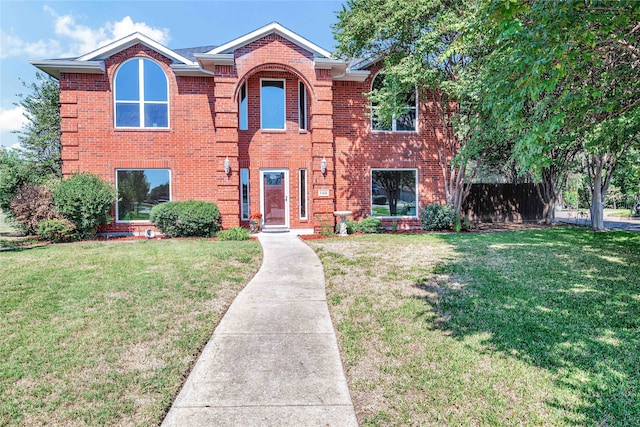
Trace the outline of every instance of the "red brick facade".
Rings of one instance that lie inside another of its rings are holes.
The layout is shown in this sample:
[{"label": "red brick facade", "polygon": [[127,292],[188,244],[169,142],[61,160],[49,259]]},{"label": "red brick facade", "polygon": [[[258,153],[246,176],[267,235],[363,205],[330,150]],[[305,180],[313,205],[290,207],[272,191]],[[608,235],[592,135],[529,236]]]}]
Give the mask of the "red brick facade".
[{"label": "red brick facade", "polygon": [[[331,69],[314,66],[314,53],[275,32],[236,48],[233,53],[233,64],[223,63],[209,64],[201,75],[180,75],[172,69],[173,59],[143,43],[136,43],[104,58],[104,73],[90,74],[60,70],[63,174],[90,171],[115,185],[115,170],[124,168],[141,169],[161,168],[170,170],[171,200],[202,200],[216,202],[222,214],[224,228],[249,224],[241,219],[240,186],[240,168],[249,169],[250,211],[261,211],[260,171],[271,169],[287,170],[289,174],[288,224],[290,228],[319,229],[323,223],[334,223],[334,210],[352,210],[354,218],[359,219],[371,214],[371,168],[417,168],[418,185],[417,192],[418,208],[444,197],[433,132],[421,123],[425,113],[419,110],[417,132],[374,132],[367,114],[370,101],[362,94],[370,90],[375,69],[362,81],[338,80]],[[169,80],[169,129],[121,129],[114,126],[114,76],[121,63],[132,57],[147,57],[159,64]],[[260,81],[264,78],[286,80],[286,130],[262,130],[260,123]],[[308,129],[300,131],[298,123],[298,82],[304,83],[307,93]],[[151,226],[148,222],[115,222],[105,228],[105,232],[140,233]],[[307,174],[307,218],[299,219],[299,169],[305,169]],[[248,95],[248,130],[239,130],[239,92],[246,82]],[[418,226],[420,221],[414,215],[397,218],[398,227]],[[230,174],[225,174],[224,163],[229,158]],[[326,173],[321,173],[321,163],[324,158],[327,164]],[[392,219],[382,219],[387,226]]]}]

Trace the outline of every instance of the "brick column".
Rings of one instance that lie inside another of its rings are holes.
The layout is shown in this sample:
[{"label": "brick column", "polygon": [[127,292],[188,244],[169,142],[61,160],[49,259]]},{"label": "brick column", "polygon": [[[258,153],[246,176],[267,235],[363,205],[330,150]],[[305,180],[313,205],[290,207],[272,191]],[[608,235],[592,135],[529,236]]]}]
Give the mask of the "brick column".
[{"label": "brick column", "polygon": [[[212,158],[211,173],[216,174],[215,181],[217,185],[217,203],[223,219],[222,224],[223,228],[235,227],[240,225],[240,202],[239,179],[238,142],[238,106],[234,99],[234,90],[237,80],[233,67],[225,66],[217,66],[216,71],[214,92],[215,96],[215,154]],[[231,173],[227,175],[224,169],[224,163],[227,157],[230,161]]]},{"label": "brick column", "polygon": [[60,101],[61,129],[62,133],[61,140],[61,157],[63,161],[62,168],[63,175],[67,176],[79,172],[79,155],[78,132],[78,116],[77,95],[75,91],[65,88],[62,80],[61,82]]},{"label": "brick column", "polygon": [[[329,224],[333,227],[335,221],[333,213],[336,205],[335,182],[335,154],[333,124],[333,102],[332,80],[329,70],[318,69],[316,73],[316,98],[312,106],[311,126],[312,132],[312,162],[311,169],[312,173],[310,198],[312,202],[313,227],[318,233],[323,225]],[[321,161],[326,158],[327,166],[325,174],[321,174]],[[324,195],[328,189],[329,195]]]}]

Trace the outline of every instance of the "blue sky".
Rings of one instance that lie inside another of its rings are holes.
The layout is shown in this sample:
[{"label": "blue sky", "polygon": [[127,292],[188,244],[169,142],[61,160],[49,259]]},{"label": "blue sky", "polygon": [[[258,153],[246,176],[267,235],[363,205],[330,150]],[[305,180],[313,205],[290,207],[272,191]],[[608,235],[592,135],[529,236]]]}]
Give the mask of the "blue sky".
[{"label": "blue sky", "polygon": [[18,142],[17,136],[10,132],[22,126],[22,112],[14,105],[18,100],[16,94],[26,92],[19,79],[29,83],[35,81],[36,68],[29,64],[27,60],[73,57],[87,53],[98,47],[137,31],[141,32],[170,48],[179,48],[222,44],[275,21],[331,52],[335,47],[331,26],[336,21],[336,11],[342,8],[343,1],[314,0],[280,1],[100,1],[22,1],[0,0],[0,145],[13,146]]}]

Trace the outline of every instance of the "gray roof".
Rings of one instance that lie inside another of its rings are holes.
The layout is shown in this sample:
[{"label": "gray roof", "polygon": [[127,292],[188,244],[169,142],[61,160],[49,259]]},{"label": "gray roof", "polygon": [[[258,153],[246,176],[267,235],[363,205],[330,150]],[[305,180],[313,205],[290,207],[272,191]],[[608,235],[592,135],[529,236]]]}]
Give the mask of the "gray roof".
[{"label": "gray roof", "polygon": [[208,45],[210,46],[193,47],[189,48],[171,49],[180,55],[185,57],[192,61],[196,61],[195,54],[199,54],[208,52],[217,47],[216,45]]}]

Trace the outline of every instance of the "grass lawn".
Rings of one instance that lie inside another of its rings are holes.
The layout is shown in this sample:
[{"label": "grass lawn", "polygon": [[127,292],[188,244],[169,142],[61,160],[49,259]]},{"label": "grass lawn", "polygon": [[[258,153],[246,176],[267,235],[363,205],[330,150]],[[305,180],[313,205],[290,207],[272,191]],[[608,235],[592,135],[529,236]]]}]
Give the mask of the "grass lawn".
[{"label": "grass lawn", "polygon": [[257,271],[261,258],[259,243],[254,241],[240,242],[171,239],[147,241],[86,242],[23,248],[0,252],[0,417],[0,425],[156,425],[161,421],[200,350],[208,340],[221,316],[243,286]]},{"label": "grass lawn", "polygon": [[572,425],[631,426],[640,422],[640,234],[624,232],[595,233],[579,228],[557,227],[549,229],[465,234],[374,235],[307,242],[319,253],[325,267],[329,303],[359,420],[362,426],[397,425]]}]

